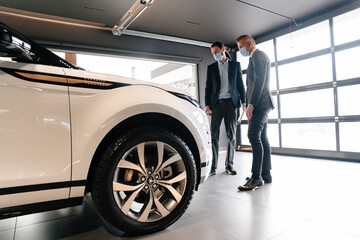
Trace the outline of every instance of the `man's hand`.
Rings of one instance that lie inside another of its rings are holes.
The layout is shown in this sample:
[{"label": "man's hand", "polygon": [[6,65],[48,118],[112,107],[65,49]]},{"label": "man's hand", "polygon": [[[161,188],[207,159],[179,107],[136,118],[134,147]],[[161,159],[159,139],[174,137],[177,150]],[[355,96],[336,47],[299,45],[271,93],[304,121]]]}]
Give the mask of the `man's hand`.
[{"label": "man's hand", "polygon": [[245,102],[243,105],[242,103],[242,110],[245,111],[246,107],[246,106]]},{"label": "man's hand", "polygon": [[252,105],[250,105],[246,108],[245,112],[246,110],[246,115],[249,121],[250,120],[251,120],[253,116],[253,112],[254,108]]},{"label": "man's hand", "polygon": [[211,113],[210,106],[206,106],[204,110],[206,114],[206,115],[211,116]]}]

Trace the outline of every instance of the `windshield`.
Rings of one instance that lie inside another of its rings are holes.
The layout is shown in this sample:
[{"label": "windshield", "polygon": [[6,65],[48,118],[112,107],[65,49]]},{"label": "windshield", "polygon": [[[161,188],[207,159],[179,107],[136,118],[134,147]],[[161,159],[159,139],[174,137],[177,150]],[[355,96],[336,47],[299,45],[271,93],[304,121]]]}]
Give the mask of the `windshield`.
[{"label": "windshield", "polygon": [[27,38],[15,30],[4,24],[0,22],[0,57],[10,58],[11,60],[16,62],[33,63],[61,67],[65,68],[82,69],[68,62],[35,42]]}]

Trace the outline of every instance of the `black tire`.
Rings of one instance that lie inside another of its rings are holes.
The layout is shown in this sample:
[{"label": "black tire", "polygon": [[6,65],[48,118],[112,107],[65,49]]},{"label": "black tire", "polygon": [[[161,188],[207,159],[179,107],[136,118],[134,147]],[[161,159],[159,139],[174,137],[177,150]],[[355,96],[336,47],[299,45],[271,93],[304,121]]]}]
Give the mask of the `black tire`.
[{"label": "black tire", "polygon": [[190,203],[194,192],[197,174],[193,155],[184,141],[179,137],[170,131],[157,127],[148,126],[134,129],[115,139],[104,152],[96,169],[92,191],[92,198],[98,210],[107,221],[120,230],[132,235],[146,234],[164,229],[180,218]]}]

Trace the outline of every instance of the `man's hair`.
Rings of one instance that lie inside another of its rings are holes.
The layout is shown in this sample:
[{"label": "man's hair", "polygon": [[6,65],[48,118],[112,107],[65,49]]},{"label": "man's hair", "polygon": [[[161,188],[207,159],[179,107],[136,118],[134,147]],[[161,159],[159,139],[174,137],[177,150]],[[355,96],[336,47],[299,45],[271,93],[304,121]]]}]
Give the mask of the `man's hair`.
[{"label": "man's hair", "polygon": [[220,48],[221,50],[224,46],[224,44],[223,43],[219,41],[214,41],[216,42],[212,43],[211,48],[215,47],[216,46]]},{"label": "man's hair", "polygon": [[242,35],[236,39],[236,42],[238,42],[242,40],[251,40],[254,45],[256,44],[254,39],[249,35]]}]

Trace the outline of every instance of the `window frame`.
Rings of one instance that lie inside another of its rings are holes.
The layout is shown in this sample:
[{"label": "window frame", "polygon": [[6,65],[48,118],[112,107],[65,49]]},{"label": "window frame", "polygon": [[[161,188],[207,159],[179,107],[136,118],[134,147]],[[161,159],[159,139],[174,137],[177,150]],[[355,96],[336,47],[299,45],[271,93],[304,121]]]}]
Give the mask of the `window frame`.
[{"label": "window frame", "polygon": [[[286,59],[278,60],[277,55],[277,37],[281,36],[288,33],[288,29],[284,29],[278,32],[256,39],[258,43],[273,40],[275,55],[275,61],[270,64],[276,69],[276,81],[277,89],[271,92],[273,97],[277,99],[277,107],[272,111],[278,111],[278,119],[269,119],[269,124],[278,124],[279,138],[279,147],[272,147],[273,153],[297,156],[304,156],[334,159],[348,161],[356,161],[360,162],[360,152],[347,152],[340,149],[341,142],[339,128],[341,122],[360,122],[360,115],[339,115],[338,92],[339,87],[356,85],[360,84],[360,76],[353,78],[340,80],[336,78],[336,53],[345,50],[351,49],[360,46],[360,39],[353,41],[337,45],[334,42],[334,23],[333,19],[337,16],[360,7],[360,3],[355,4],[351,4],[343,8],[321,16],[316,19],[305,22],[301,28],[305,28],[314,24],[327,20],[329,21],[331,47],[330,47]],[[289,148],[283,147],[282,129],[282,125],[290,123],[335,123],[335,129],[336,151],[313,149]],[[330,53],[331,57],[332,81],[325,82],[283,89],[279,89],[279,75],[278,68],[283,65],[325,55]],[[281,117],[281,97],[286,94],[299,93],[307,91],[321,90],[324,89],[332,89],[333,93],[333,100],[334,116],[288,118]],[[247,151],[250,149],[251,145],[242,144],[240,139],[237,149]],[[246,134],[242,133],[240,124],[240,136],[246,136]],[[246,124],[248,120],[243,120],[241,124]],[[243,74],[247,74],[246,69],[243,69]]]}]

